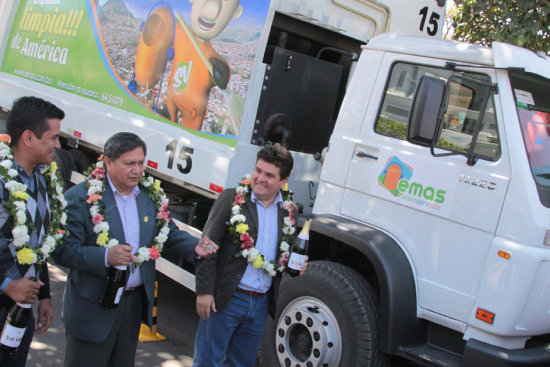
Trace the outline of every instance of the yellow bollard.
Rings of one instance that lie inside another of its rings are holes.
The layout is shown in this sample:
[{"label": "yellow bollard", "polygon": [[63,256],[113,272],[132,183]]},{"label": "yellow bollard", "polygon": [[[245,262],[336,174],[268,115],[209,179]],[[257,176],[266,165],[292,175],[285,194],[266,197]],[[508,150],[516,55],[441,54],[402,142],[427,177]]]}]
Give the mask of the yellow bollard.
[{"label": "yellow bollard", "polygon": [[140,342],[144,342],[159,341],[166,340],[167,338],[157,332],[157,303],[158,287],[158,283],[156,280],[155,283],[154,302],[153,309],[153,313],[152,328],[149,328],[146,324],[142,323],[140,331],[139,338],[138,338]]}]

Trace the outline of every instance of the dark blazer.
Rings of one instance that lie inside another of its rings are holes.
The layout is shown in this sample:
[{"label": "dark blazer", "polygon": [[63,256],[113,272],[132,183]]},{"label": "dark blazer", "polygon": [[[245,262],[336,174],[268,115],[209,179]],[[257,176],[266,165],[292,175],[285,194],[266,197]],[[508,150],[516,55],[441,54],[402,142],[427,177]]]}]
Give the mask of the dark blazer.
[{"label": "dark blazer", "polygon": [[[248,263],[246,259],[235,255],[240,252],[240,244],[235,243],[235,239],[228,229],[232,205],[237,191],[233,188],[224,190],[217,199],[210,210],[208,219],[203,231],[203,236],[207,236],[220,246],[217,253],[202,260],[201,264],[196,271],[196,295],[210,294],[214,296],[217,311],[223,310],[236,290],[245,271]],[[258,234],[258,217],[256,205],[248,199],[243,205],[243,213],[246,217],[250,235],[256,242]],[[277,297],[281,274],[277,273],[273,280],[273,284],[270,291],[271,299],[271,312],[274,308],[274,302]],[[282,236],[284,211],[279,207],[278,216],[279,232],[278,230],[278,245]],[[278,246],[276,257],[280,257],[280,251]]]},{"label": "dark blazer", "polygon": [[[105,266],[105,248],[96,244],[97,235],[94,231],[88,204],[85,183],[80,183],[66,192],[69,236],[64,237],[63,244],[54,251],[53,258],[57,264],[68,267],[69,271],[64,297],[64,303],[62,315],[67,333],[72,337],[96,343],[104,341],[111,329],[119,309],[105,309],[99,302],[108,270]],[[140,186],[140,192],[136,198],[140,223],[140,246],[148,246],[160,230],[156,226],[156,209],[146,190]],[[198,239],[181,230],[171,221],[168,239],[164,244],[163,253],[172,252],[184,257],[192,263],[194,259],[194,249]],[[107,181],[100,205],[105,206],[105,213],[110,229],[110,237],[118,239],[120,243],[126,243],[122,223],[110,185]],[[155,261],[146,261],[141,265],[140,269],[146,293],[146,303],[144,309],[143,321],[151,327],[155,282]]]}]

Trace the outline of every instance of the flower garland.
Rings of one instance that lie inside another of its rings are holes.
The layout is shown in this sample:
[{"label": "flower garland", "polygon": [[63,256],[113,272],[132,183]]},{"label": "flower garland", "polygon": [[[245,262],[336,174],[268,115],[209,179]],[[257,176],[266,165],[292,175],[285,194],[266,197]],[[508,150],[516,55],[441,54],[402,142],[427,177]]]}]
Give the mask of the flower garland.
[{"label": "flower garland", "polygon": [[274,261],[267,261],[264,256],[258,251],[254,245],[254,240],[248,232],[249,227],[246,223],[246,218],[243,213],[242,206],[246,201],[250,190],[250,179],[251,175],[246,175],[241,181],[239,185],[236,189],[236,195],[233,204],[229,230],[235,237],[235,242],[240,245],[241,251],[236,255],[243,257],[252,264],[254,268],[262,268],[268,275],[275,276],[277,271],[284,272],[288,259],[291,236],[295,233],[295,225],[293,201],[293,193],[289,189],[286,183],[281,192],[283,200],[283,209],[285,213],[282,230],[283,234],[279,247],[280,251],[280,256],[278,260]]},{"label": "flower garland", "polygon": [[[98,234],[96,244],[102,247],[111,247],[119,244],[118,240],[109,237],[109,225],[106,220],[104,206],[99,203],[102,198],[101,194],[104,192],[105,186],[106,171],[103,160],[103,156],[100,156],[98,162],[91,167],[86,173],[86,188],[88,188],[87,196],[88,196],[87,202],[90,206],[89,213],[90,211],[94,232]],[[157,210],[156,219],[156,224],[160,229],[159,233],[154,239],[149,247],[139,247],[138,251],[134,254],[134,260],[133,264],[139,266],[145,261],[154,260],[159,258],[164,244],[168,238],[169,231],[170,213],[168,210],[168,200],[163,189],[161,188],[159,180],[155,180],[150,176],[144,176],[140,179],[140,183],[147,191],[149,196],[153,201]]]},{"label": "flower garland", "polygon": [[44,263],[61,240],[66,231],[67,214],[63,211],[67,204],[64,198],[62,186],[59,182],[56,162],[40,165],[40,173],[45,177],[49,200],[50,223],[40,245],[34,248],[30,246],[28,229],[34,227],[33,223],[27,221],[27,206],[26,202],[29,196],[27,192],[27,185],[21,183],[14,180],[18,175],[17,169],[13,168],[13,153],[5,141],[0,141],[0,174],[5,187],[9,192],[9,198],[5,199],[3,204],[10,212],[14,221],[14,226],[12,230],[13,242],[16,252],[16,258],[19,264],[26,265]]}]

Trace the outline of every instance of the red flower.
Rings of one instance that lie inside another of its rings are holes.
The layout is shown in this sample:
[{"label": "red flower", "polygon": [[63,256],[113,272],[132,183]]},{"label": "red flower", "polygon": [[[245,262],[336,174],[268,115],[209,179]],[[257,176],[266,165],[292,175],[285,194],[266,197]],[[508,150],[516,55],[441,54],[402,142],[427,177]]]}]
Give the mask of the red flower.
[{"label": "red flower", "polygon": [[87,200],[87,203],[90,204],[95,201],[103,199],[102,198],[102,196],[98,194],[93,194],[92,196],[91,194]]},{"label": "red flower", "polygon": [[98,224],[103,221],[104,217],[102,216],[104,215],[98,214],[92,218],[93,225]]},{"label": "red flower", "polygon": [[250,184],[250,181],[247,179],[243,179],[241,182],[241,184],[248,185]]},{"label": "red flower", "polygon": [[245,233],[240,235],[240,240],[242,241],[241,248],[248,248],[252,245],[254,241],[253,238],[250,237],[248,233]]},{"label": "red flower", "polygon": [[151,260],[155,260],[159,258],[160,256],[160,254],[157,248],[155,247],[151,247],[150,249],[149,247],[149,252],[150,258]]},{"label": "red flower", "polygon": [[237,193],[237,195],[235,197],[235,204],[240,205],[244,203],[245,201],[243,197],[242,193]]},{"label": "red flower", "polygon": [[164,221],[169,222],[170,218],[170,212],[168,211],[161,211],[163,210],[159,211],[157,215],[157,219],[162,220],[166,220]]},{"label": "red flower", "polygon": [[103,167],[97,167],[92,171],[92,175],[96,177],[98,179],[103,179],[105,176],[105,168]]},{"label": "red flower", "polygon": [[57,229],[57,233],[60,234],[65,234],[65,230],[59,229]]}]

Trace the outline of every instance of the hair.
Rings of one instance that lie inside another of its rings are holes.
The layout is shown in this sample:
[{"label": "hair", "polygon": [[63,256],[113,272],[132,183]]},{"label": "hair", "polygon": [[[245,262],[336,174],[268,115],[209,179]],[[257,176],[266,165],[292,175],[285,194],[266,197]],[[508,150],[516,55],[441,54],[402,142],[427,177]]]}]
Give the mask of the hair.
[{"label": "hair", "polygon": [[141,147],[146,156],[147,148],[145,143],[140,137],[133,133],[127,132],[120,132],[110,137],[106,142],[104,146],[104,156],[109,158],[114,161],[118,158],[123,154],[127,152],[135,149]]},{"label": "hair", "polygon": [[261,149],[257,154],[257,161],[261,159],[262,160],[268,163],[274,164],[279,170],[280,178],[283,179],[288,178],[293,167],[293,158],[289,151],[280,144],[276,143],[273,145],[269,145]]},{"label": "hair", "polygon": [[65,113],[55,105],[38,97],[26,96],[15,100],[8,116],[6,124],[7,133],[11,136],[11,146],[17,146],[21,136],[25,130],[31,130],[37,138],[41,139],[43,133],[50,128],[49,123],[45,120],[56,118],[61,120],[65,117]]}]

